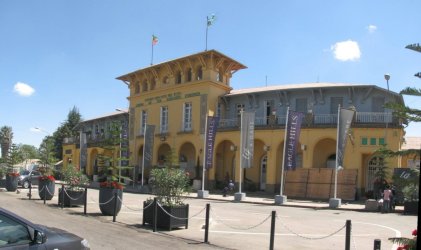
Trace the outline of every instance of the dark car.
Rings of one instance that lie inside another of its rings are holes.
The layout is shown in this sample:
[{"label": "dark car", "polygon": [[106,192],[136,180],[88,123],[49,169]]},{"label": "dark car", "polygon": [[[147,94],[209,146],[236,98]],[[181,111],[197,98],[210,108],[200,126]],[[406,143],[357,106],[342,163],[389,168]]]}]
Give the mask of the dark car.
[{"label": "dark car", "polygon": [[18,181],[18,185],[23,187],[24,188],[29,188],[30,183],[33,185],[38,185],[39,179],[39,178],[41,175],[41,173],[39,171],[35,170],[24,170],[20,172],[20,175]]},{"label": "dark car", "polygon": [[78,236],[63,230],[55,228],[52,228],[34,224],[23,218],[7,210],[0,208],[0,249],[70,249],[90,249],[89,245],[86,239],[81,238]]}]

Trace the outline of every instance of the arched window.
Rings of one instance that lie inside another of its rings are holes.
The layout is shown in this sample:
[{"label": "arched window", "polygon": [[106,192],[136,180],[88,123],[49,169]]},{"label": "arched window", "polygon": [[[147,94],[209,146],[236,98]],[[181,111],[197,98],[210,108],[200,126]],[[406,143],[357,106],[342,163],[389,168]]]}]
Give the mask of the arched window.
[{"label": "arched window", "polygon": [[156,80],[154,79],[152,79],[151,86],[150,85],[150,90],[154,90],[156,86]]},{"label": "arched window", "polygon": [[163,84],[168,84],[169,83],[169,79],[168,76],[165,76],[163,79]]},{"label": "arched window", "polygon": [[193,81],[192,80],[192,70],[193,69],[189,68],[187,70],[187,82]]},{"label": "arched window", "polygon": [[203,78],[203,73],[202,68],[200,65],[197,69],[196,73],[197,79],[198,80],[202,80]]},{"label": "arched window", "polygon": [[176,77],[176,84],[181,84],[181,81],[182,77],[181,72],[177,72]]},{"label": "arched window", "polygon": [[147,80],[144,80],[142,84],[142,90],[143,92],[148,91],[148,84]]},{"label": "arched window", "polygon": [[139,94],[140,90],[140,86],[139,82],[135,82],[135,87],[134,85],[135,89],[135,94]]}]

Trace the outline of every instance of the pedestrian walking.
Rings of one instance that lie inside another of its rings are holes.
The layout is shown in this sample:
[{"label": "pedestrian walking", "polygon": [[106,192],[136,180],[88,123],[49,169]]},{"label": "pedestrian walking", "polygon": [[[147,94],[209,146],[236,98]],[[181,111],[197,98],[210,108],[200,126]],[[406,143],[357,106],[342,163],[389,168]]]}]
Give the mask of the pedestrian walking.
[{"label": "pedestrian walking", "polygon": [[390,212],[391,201],[393,194],[392,196],[392,191],[389,186],[386,186],[386,187],[383,192],[383,208],[382,212],[388,213],[389,212]]}]

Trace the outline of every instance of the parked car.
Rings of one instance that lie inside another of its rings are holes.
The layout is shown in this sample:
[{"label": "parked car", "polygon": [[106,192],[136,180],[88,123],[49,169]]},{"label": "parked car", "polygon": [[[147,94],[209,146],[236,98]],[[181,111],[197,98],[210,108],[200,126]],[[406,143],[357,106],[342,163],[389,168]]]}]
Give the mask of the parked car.
[{"label": "parked car", "polygon": [[87,240],[66,231],[56,228],[52,228],[40,225],[36,225],[25,219],[5,209],[0,208],[0,249],[70,249],[90,249],[89,245]]},{"label": "parked car", "polygon": [[40,178],[41,174],[39,171],[35,170],[25,170],[21,171],[18,181],[18,185],[23,187],[24,188],[29,188],[30,183],[33,185],[38,185],[39,181],[39,176]]}]

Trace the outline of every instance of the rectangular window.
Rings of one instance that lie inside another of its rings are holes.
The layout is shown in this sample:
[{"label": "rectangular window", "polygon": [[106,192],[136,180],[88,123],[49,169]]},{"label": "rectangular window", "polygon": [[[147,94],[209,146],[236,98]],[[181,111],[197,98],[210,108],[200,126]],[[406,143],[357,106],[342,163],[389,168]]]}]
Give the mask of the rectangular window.
[{"label": "rectangular window", "polygon": [[370,145],[377,145],[377,138],[370,138]]},{"label": "rectangular window", "polygon": [[368,145],[368,138],[366,137],[362,137],[361,140],[361,145]]},{"label": "rectangular window", "polygon": [[379,138],[379,145],[385,145],[385,138]]},{"label": "rectangular window", "polygon": [[303,114],[307,113],[307,98],[297,98],[296,101],[296,110],[294,111],[305,113]]},{"label": "rectangular window", "polygon": [[162,108],[161,106],[160,117],[160,133],[167,133],[168,131],[168,108],[167,106],[163,106]]},{"label": "rectangular window", "polygon": [[141,118],[140,135],[143,135],[145,130],[145,127],[147,123],[147,112],[146,110],[142,110],[141,113]]},{"label": "rectangular window", "polygon": [[190,102],[186,103],[184,103],[183,116],[183,131],[191,131],[192,129],[192,103]]}]

